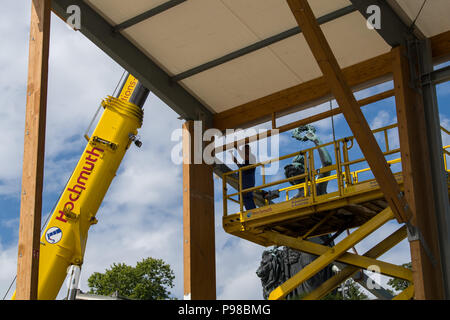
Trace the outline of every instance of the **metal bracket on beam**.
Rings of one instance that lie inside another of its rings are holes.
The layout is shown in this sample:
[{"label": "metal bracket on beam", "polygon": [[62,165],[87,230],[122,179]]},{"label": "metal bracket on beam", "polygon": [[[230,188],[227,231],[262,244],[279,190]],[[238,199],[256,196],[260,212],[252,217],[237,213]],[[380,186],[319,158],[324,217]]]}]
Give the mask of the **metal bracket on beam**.
[{"label": "metal bracket on beam", "polygon": [[422,74],[421,79],[421,84],[424,85],[430,85],[434,84],[434,85],[448,81],[450,81],[450,66],[445,67],[431,72]]},{"label": "metal bracket on beam", "polygon": [[409,242],[416,241],[418,240],[422,246],[425,252],[429,258],[434,268],[435,267],[436,269],[437,263],[437,262],[429,247],[420,231],[420,229],[415,226],[413,226],[409,221],[406,223],[407,231],[407,237]]},{"label": "metal bracket on beam", "polygon": [[421,70],[419,62],[420,52],[420,41],[416,39],[407,39],[407,58],[409,62],[410,74],[410,82],[409,84],[411,89],[417,90],[421,88],[420,83],[421,82],[420,75],[420,70]]}]

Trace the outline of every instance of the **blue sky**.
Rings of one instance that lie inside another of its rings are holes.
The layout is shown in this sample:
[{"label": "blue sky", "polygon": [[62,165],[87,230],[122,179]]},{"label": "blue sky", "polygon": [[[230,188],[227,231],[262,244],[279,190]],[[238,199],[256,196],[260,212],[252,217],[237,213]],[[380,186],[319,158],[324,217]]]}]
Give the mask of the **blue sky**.
[{"label": "blue sky", "polygon": [[[139,132],[144,144],[141,149],[131,148],[125,158],[97,215],[99,222],[90,231],[80,288],[87,290],[86,280],[91,273],[103,271],[115,262],[124,262],[131,265],[146,257],[162,258],[172,266],[176,275],[175,286],[171,292],[178,298],[183,297],[182,242],[182,220],[181,167],[171,163],[171,151],[175,144],[171,139],[172,132],[181,127],[182,123],[176,114],[156,97],[151,95],[145,105],[146,115],[143,128]],[[122,68],[80,34],[72,31],[53,15],[51,41],[46,153],[43,204],[43,222],[51,210],[73,169],[85,145],[83,135],[101,100],[113,91],[123,72]],[[4,295],[15,274],[19,221],[21,168],[23,149],[23,139],[28,50],[29,1],[10,1],[3,4],[3,9],[0,13],[0,35],[5,41],[0,51],[0,89],[3,94],[0,109],[0,213],[0,296]],[[221,181],[215,177],[217,294],[220,299],[262,299],[260,282],[255,273],[258,266],[263,248],[225,233],[221,227],[222,205]],[[373,129],[397,122],[392,98],[362,108],[366,118]],[[438,97],[442,124],[450,129],[450,83],[438,85]],[[388,261],[400,263],[409,261],[409,250],[406,241],[382,257]],[[282,154],[290,153],[312,145],[299,143],[290,138],[290,131],[280,136]],[[331,120],[327,119],[314,124],[323,142],[333,140]],[[396,229],[398,225],[392,222],[358,246],[358,250],[364,251],[370,243]],[[334,117],[336,139],[352,135],[342,116]],[[297,113],[288,117],[297,119],[330,108],[327,103],[316,108]],[[359,98],[391,88],[392,82],[355,94]],[[444,137],[444,144],[450,144],[450,137]]]}]

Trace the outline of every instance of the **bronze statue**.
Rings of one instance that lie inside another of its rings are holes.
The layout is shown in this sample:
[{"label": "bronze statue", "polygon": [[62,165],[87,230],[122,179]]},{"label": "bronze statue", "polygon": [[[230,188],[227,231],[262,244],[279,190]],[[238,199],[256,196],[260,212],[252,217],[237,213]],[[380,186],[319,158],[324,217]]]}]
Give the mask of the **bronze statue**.
[{"label": "bronze statue", "polygon": [[283,283],[285,278],[284,273],[283,262],[283,258],[280,251],[276,249],[266,250],[262,253],[262,258],[260,266],[256,272],[257,276],[261,278],[263,289],[263,295],[264,299],[268,299],[270,292]]},{"label": "bronze statue", "polygon": [[[283,283],[301,270],[315,259],[316,256],[286,247],[274,247],[273,249],[265,250],[262,254],[262,261],[256,273],[260,277],[263,289],[263,298],[267,299],[271,291]],[[286,297],[290,299],[302,296],[312,291],[332,276],[331,264],[305,282],[304,282]],[[316,133],[316,129],[310,125],[305,126],[301,126],[293,131],[292,137],[300,141],[312,141],[317,147],[322,143]],[[305,172],[303,155],[298,155],[293,159],[292,163],[284,167],[286,179],[287,178],[303,174]],[[325,148],[321,146],[318,150],[323,168],[332,164],[331,156]],[[333,246],[334,244],[328,235],[307,239],[318,244]],[[326,193],[328,182],[323,182],[316,186],[317,195],[322,195]],[[289,182],[293,185],[303,183],[306,179],[300,179]],[[305,196],[302,188],[294,197],[296,198]],[[330,172],[319,174],[319,178],[329,176]]]},{"label": "bronze statue", "polygon": [[[293,132],[292,137],[300,141],[306,142],[307,141],[312,141],[318,147],[321,143],[319,138],[316,134],[316,129],[310,125],[302,126],[296,128]],[[305,164],[304,155],[298,155],[293,159],[292,164],[289,164],[284,167],[286,179],[292,177],[305,173],[304,162]],[[332,165],[332,160],[330,155],[327,150],[323,147],[318,149],[319,155],[323,168]],[[326,193],[327,186],[328,182],[323,182],[316,186],[317,195],[321,195]],[[305,182],[305,179],[300,179],[298,180],[294,180],[289,182],[293,185],[299,184]],[[295,198],[304,196],[303,189],[299,189],[299,191],[295,197]],[[330,171],[322,174],[319,174],[318,178],[322,178],[330,175]]]}]

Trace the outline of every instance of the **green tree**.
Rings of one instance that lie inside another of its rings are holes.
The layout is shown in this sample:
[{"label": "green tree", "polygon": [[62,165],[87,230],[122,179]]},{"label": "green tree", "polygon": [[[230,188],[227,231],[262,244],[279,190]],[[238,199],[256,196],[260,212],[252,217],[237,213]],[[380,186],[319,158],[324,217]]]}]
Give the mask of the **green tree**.
[{"label": "green tree", "polygon": [[[410,284],[410,282],[406,280],[395,278],[393,278],[388,281],[388,285],[389,285],[397,291],[402,291],[406,289]],[[412,266],[411,262],[403,264],[402,263],[402,267],[412,270]]]},{"label": "green tree", "polygon": [[131,299],[144,300],[158,300],[171,299],[168,289],[173,287],[174,274],[169,265],[162,260],[149,257],[136,264],[136,267],[129,266],[123,263],[114,264],[103,273],[96,272],[91,275],[88,280],[89,292],[94,294],[105,295],[110,295],[116,292],[120,295]]}]

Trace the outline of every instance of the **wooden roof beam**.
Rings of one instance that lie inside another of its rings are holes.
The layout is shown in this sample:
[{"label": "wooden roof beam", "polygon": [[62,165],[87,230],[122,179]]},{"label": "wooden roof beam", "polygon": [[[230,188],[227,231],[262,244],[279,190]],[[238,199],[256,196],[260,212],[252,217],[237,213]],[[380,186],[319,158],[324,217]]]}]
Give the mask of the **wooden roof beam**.
[{"label": "wooden roof beam", "polygon": [[38,284],[40,237],[44,167],[45,134],[48,72],[49,44],[50,38],[51,0],[33,0],[31,12],[28,77],[25,123],[25,129],[20,216],[17,270],[17,279],[15,299],[20,300],[37,300]]},{"label": "wooden roof beam", "polygon": [[349,85],[346,80],[342,71],[325,37],[316,20],[307,0],[287,0],[297,22],[302,30],[306,40],[318,64],[350,127],[383,193],[398,222],[407,222],[411,216],[411,212],[391,170],[357,102]]}]

